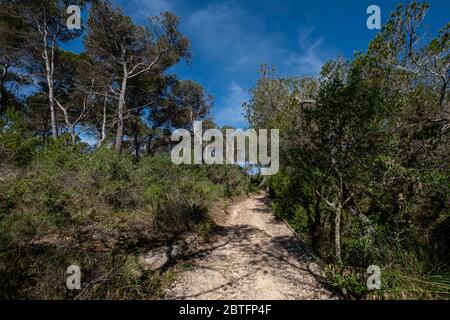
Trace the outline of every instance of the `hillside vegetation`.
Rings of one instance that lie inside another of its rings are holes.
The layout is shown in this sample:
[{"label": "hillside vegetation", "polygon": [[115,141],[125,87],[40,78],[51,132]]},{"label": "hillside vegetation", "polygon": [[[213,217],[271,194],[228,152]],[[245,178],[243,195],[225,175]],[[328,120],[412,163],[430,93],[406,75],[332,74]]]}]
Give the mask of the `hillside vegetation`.
[{"label": "hillside vegetation", "polygon": [[[0,184],[0,298],[18,298],[60,299],[77,297],[81,292],[67,290],[65,283],[67,267],[71,265],[81,266],[83,284],[93,284],[78,298],[112,299],[155,298],[161,295],[161,283],[167,275],[144,271],[144,265],[140,264],[138,255],[151,249],[171,242],[184,232],[193,232],[205,239],[215,226],[208,212],[214,201],[247,192],[250,186],[250,181],[241,168],[198,166],[177,166],[172,164],[168,156],[162,155],[144,157],[136,164],[131,156],[121,156],[105,148],[94,152],[84,151],[82,146],[75,148],[62,146],[59,141],[44,147],[25,168],[2,163]],[[9,132],[0,134],[0,143],[9,138]]]},{"label": "hillside vegetation", "polygon": [[[450,292],[450,23],[431,34],[425,32],[427,4],[415,1],[395,9],[390,18],[365,51],[356,53],[352,59],[337,58],[325,64],[317,77],[280,77],[274,68],[262,65],[260,78],[251,92],[251,100],[243,106],[250,126],[255,129],[280,129],[280,172],[263,180],[255,174],[257,167],[206,165],[173,165],[170,156],[172,131],[183,128],[193,133],[195,121],[203,121],[204,130],[218,127],[210,113],[214,99],[200,84],[188,79],[180,80],[173,71],[180,62],[189,62],[192,55],[189,39],[180,32],[178,17],[168,11],[148,20],[145,25],[137,24],[111,1],[63,0],[0,0],[0,299],[156,299],[164,296],[164,288],[173,278],[172,266],[178,262],[170,257],[159,270],[150,271],[140,258],[155,248],[169,248],[181,238],[191,234],[205,242],[214,230],[211,208],[220,201],[248,193],[265,184],[276,219],[287,221],[321,258],[328,281],[348,298],[369,299],[449,299]],[[82,29],[67,29],[67,5],[80,5],[88,14]],[[82,270],[82,289],[71,291],[66,288],[67,268],[77,264]],[[372,264],[381,268],[381,290],[368,291],[366,270]],[[74,40],[82,40],[82,52],[78,54],[64,49]]]},{"label": "hillside vegetation", "polygon": [[[446,25],[433,37],[423,31],[424,20],[429,7],[426,3],[413,2],[405,6],[398,6],[380,32],[370,44],[365,53],[356,53],[352,60],[338,58],[324,65],[319,77],[278,77],[275,71],[263,66],[260,79],[252,92],[252,100],[245,106],[248,119],[254,128],[279,128],[281,136],[281,171],[269,180],[271,201],[276,215],[281,219],[286,219],[313,247],[325,261],[328,274],[335,285],[352,297],[399,298],[449,298],[450,290],[450,106],[449,102],[450,60],[450,24]],[[381,291],[369,292],[366,285],[366,270],[369,265],[378,265],[381,269],[382,286]]]},{"label": "hillside vegetation", "polygon": [[[108,1],[22,0],[0,0],[0,282],[0,299],[145,299],[162,297],[164,284],[174,277],[169,268],[177,261],[169,258],[159,271],[150,271],[140,257],[155,248],[166,248],[188,232],[206,241],[214,225],[209,212],[212,204],[222,199],[245,193],[250,190],[251,180],[240,166],[175,166],[170,159],[171,133],[176,127],[192,131],[194,122],[202,120],[205,128],[215,126],[210,113],[212,98],[200,85],[190,80],[181,80],[167,70],[181,61],[191,59],[190,42],[179,30],[178,17],[168,11],[150,19],[146,25],[135,24],[120,8]],[[68,5],[78,5],[88,11],[88,18],[82,30],[70,29],[66,26]],[[71,265],[80,266],[82,276],[82,290],[68,290],[66,286],[66,270]],[[76,39],[83,40],[83,53],[77,54],[63,49],[64,45]]]}]

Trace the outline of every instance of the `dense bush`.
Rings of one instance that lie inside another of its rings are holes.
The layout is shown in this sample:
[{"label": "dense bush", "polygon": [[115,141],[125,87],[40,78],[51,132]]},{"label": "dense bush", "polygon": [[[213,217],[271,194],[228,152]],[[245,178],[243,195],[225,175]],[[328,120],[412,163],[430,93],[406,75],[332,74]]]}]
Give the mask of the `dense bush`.
[{"label": "dense bush", "polygon": [[35,154],[38,143],[37,137],[31,132],[30,132],[21,119],[20,115],[16,112],[9,112],[8,118],[0,118],[0,165],[5,165],[10,164],[24,166],[28,164],[32,161]]},{"label": "dense bush", "polygon": [[[275,128],[280,130],[280,172],[269,180],[270,197],[276,217],[286,220],[313,247],[326,263],[332,265],[328,274],[332,282],[352,297],[419,298],[450,297],[450,253],[448,224],[450,212],[450,94],[447,80],[450,67],[448,49],[450,30],[447,23],[430,42],[412,40],[421,38],[423,21],[429,8],[426,3],[413,2],[405,6],[399,5],[364,53],[357,53],[351,61],[339,58],[324,64],[319,77],[297,77],[281,78],[264,66],[261,77],[252,92],[252,99],[245,107],[248,120],[256,128]],[[361,276],[369,265],[378,265],[382,268],[383,289],[373,294],[365,290],[365,275]],[[443,77],[436,76],[438,68]]]},{"label": "dense bush", "polygon": [[120,156],[106,148],[91,153],[82,143],[77,147],[64,147],[66,142],[62,139],[47,145],[34,156],[32,161],[26,168],[10,167],[15,173],[0,180],[0,288],[1,298],[76,298],[65,287],[65,270],[71,263],[82,266],[84,283],[95,282],[95,286],[84,292],[80,298],[146,298],[161,294],[158,287],[163,280],[150,273],[137,275],[138,265],[130,251],[136,251],[141,243],[161,242],[183,232],[191,230],[205,237],[211,229],[212,221],[208,214],[208,209],[214,200],[233,195],[230,191],[247,192],[248,180],[241,168],[209,168],[173,165],[167,155],[143,156],[138,163],[130,156]]}]

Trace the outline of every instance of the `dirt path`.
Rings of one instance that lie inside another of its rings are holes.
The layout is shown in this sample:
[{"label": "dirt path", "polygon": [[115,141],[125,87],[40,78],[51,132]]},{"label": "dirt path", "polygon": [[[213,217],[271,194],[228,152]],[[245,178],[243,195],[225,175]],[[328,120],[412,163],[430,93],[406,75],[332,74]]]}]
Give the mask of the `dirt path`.
[{"label": "dirt path", "polygon": [[209,247],[200,250],[201,254],[197,255],[190,263],[190,268],[180,273],[176,280],[168,290],[166,295],[167,299],[207,299],[254,300],[303,299],[334,299],[338,297],[326,288],[312,270],[318,270],[317,266],[290,229],[283,223],[274,220],[271,210],[264,204],[262,195],[254,195],[241,202],[237,203],[231,208],[229,218],[212,237]]}]

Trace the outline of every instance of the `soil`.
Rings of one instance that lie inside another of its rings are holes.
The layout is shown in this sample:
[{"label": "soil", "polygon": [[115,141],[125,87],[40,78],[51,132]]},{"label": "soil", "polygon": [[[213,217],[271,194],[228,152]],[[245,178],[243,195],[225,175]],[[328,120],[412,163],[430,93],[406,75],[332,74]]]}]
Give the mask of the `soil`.
[{"label": "soil", "polygon": [[176,279],[168,289],[166,293],[166,299],[238,300],[288,300],[311,299],[339,299],[338,295],[329,288],[322,277],[320,268],[303,247],[302,243],[289,227],[282,222],[275,220],[271,209],[264,204],[264,194],[256,194],[237,202],[228,209],[226,218],[222,218],[210,241],[197,251],[193,258],[184,264]]}]

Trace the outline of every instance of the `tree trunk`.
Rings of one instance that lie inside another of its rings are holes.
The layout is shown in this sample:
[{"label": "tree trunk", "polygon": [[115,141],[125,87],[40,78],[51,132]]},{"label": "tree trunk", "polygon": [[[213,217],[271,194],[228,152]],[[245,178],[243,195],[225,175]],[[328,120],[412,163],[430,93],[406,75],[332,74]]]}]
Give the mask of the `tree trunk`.
[{"label": "tree trunk", "polygon": [[335,211],[335,245],[336,255],[336,259],[339,264],[342,264],[341,251],[341,243],[340,236],[341,230],[340,232],[341,216],[342,207],[338,206]]},{"label": "tree trunk", "polygon": [[[321,212],[320,207],[321,199],[320,197],[317,193],[316,196],[315,211],[314,218],[314,222],[311,228],[311,238],[312,246],[315,250],[317,248],[319,237],[318,233],[318,229],[320,225],[321,219]],[[320,188],[319,190],[319,194],[321,192]]]},{"label": "tree trunk", "polygon": [[55,140],[58,136],[57,126],[56,122],[56,118],[54,102],[54,97],[52,81],[48,76],[48,82],[49,86],[48,90],[49,100],[50,111],[51,115],[51,119],[52,135]]},{"label": "tree trunk", "polygon": [[147,144],[146,149],[147,151],[147,155],[152,155],[152,146],[153,134],[149,134],[147,138]]},{"label": "tree trunk", "polygon": [[76,137],[75,127],[73,125],[70,129],[70,133],[71,137],[72,146],[75,146],[76,144],[76,139],[77,135]]},{"label": "tree trunk", "polygon": [[127,86],[128,74],[126,67],[124,65],[124,75],[122,80],[122,84],[120,93],[118,110],[117,115],[117,120],[118,120],[116,136],[115,147],[115,151],[119,154],[121,154],[122,150],[123,137],[124,133],[124,125],[125,103],[125,98]]},{"label": "tree trunk", "polygon": [[308,228],[310,231],[310,236],[311,234],[312,228],[313,224],[314,224],[309,200],[305,200],[302,204],[303,208],[306,210],[307,218],[307,224]]},{"label": "tree trunk", "polygon": [[268,180],[267,176],[263,176],[263,178],[259,185],[256,187],[259,189],[266,185],[267,185]]},{"label": "tree trunk", "polygon": [[106,135],[107,117],[107,104],[108,96],[106,95],[103,106],[103,116],[102,121],[101,136],[97,146],[97,148],[100,148],[106,139]]},{"label": "tree trunk", "polygon": [[[52,135],[55,140],[58,136],[55,109],[54,95],[53,80],[54,59],[53,48],[52,49],[52,54],[50,58],[47,49],[47,31],[44,34],[44,50],[43,55],[45,62],[46,73],[46,77],[48,88],[48,95],[51,118]],[[55,43],[52,44],[55,46]]]},{"label": "tree trunk", "polygon": [[447,89],[449,80],[446,80],[444,77],[443,81],[443,85],[441,89],[440,96],[440,102],[439,100],[440,110],[443,111],[444,111],[446,99]]},{"label": "tree trunk", "polygon": [[139,155],[140,145],[138,137],[135,135],[134,141],[135,143],[135,159],[137,160],[139,159]]},{"label": "tree trunk", "polygon": [[133,136],[134,140],[135,152],[135,160],[137,161],[139,158],[140,145],[139,138],[139,125],[135,122],[133,121],[131,125],[132,127]]},{"label": "tree trunk", "polygon": [[[63,113],[65,122],[68,128],[68,130],[71,136],[71,142],[74,147],[76,144],[76,136],[77,138],[76,131],[76,126],[78,122],[79,121],[76,121],[72,123],[70,121],[68,111],[56,98],[54,101]],[[80,118],[81,120],[81,115]]]}]

